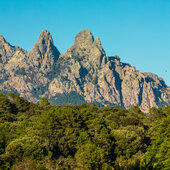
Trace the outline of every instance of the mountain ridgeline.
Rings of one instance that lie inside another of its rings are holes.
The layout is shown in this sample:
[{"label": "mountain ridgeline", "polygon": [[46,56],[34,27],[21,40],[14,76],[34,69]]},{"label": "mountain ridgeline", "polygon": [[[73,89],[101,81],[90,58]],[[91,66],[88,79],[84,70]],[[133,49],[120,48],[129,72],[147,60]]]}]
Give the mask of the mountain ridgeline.
[{"label": "mountain ridgeline", "polygon": [[77,104],[88,103],[95,103],[99,106],[117,105],[127,109],[135,105],[139,106],[142,111],[147,112],[152,107],[163,107],[170,104],[170,91],[163,79],[152,73],[143,73],[137,70],[129,64],[120,62],[120,58],[116,56],[107,57],[98,37],[95,40],[92,34],[89,30],[83,30],[76,35],[74,44],[62,55],[54,45],[51,34],[45,29],[40,35],[38,41],[30,52],[28,52],[17,46],[11,46],[1,34],[0,37],[0,91],[6,94],[11,92],[16,93],[32,102],[37,102],[42,97],[47,97],[52,103],[60,105],[67,103]]}]

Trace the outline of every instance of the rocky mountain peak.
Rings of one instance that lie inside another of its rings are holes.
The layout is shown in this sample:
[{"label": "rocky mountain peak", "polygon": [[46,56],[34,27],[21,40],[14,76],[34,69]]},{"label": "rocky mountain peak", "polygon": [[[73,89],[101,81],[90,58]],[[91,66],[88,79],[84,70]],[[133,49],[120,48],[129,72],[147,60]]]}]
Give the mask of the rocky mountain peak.
[{"label": "rocky mountain peak", "polygon": [[47,46],[48,43],[52,43],[53,44],[52,36],[51,36],[50,32],[46,31],[48,30],[43,30],[39,36],[38,43],[45,45],[46,44]]},{"label": "rocky mountain peak", "polygon": [[43,30],[41,33],[37,42],[34,46],[32,50],[29,53],[29,63],[34,67],[41,70],[42,72],[46,73],[50,71],[52,71],[53,68],[55,63],[58,58],[60,54],[60,53],[56,47],[54,45],[53,40],[51,34],[47,30]]},{"label": "rocky mountain peak", "polygon": [[102,56],[106,55],[104,50],[101,44],[101,42],[99,38],[97,37],[94,42],[95,45],[101,53],[101,55],[104,55]]},{"label": "rocky mountain peak", "polygon": [[7,63],[14,54],[15,52],[15,48],[9,44],[5,38],[0,34],[0,63],[4,63],[3,64]]},{"label": "rocky mountain peak", "polygon": [[85,102],[89,103],[94,102],[102,106],[113,105],[118,105],[125,108],[131,108],[134,104],[140,107],[142,111],[147,112],[152,107],[163,107],[170,104],[170,88],[166,86],[165,81],[154,74],[150,73],[143,73],[137,70],[129,64],[121,62],[118,56],[107,57],[103,49],[99,38],[94,39],[92,33],[88,30],[83,30],[76,35],[74,44],[68,49],[66,53],[60,55],[60,53],[54,45],[51,34],[47,30],[43,30],[39,36],[38,40],[31,51],[27,52],[19,47],[15,46],[11,46],[0,34],[0,91],[7,93],[8,92],[13,92],[18,93],[31,101],[37,101],[40,97],[45,96],[47,97],[56,104],[72,103],[76,103],[80,104]]},{"label": "rocky mountain peak", "polygon": [[89,30],[83,30],[77,34],[75,38],[75,43],[73,43],[77,46],[78,46],[83,49],[83,48],[87,48],[91,46],[93,44],[94,40],[94,38],[92,34]]},{"label": "rocky mountain peak", "polygon": [[70,47],[64,55],[66,57],[71,57],[75,58],[75,57],[79,60],[84,60],[84,59],[88,61],[93,65],[100,65],[101,63],[102,57],[105,56],[105,53],[102,47],[101,42],[99,38],[96,38],[94,41],[94,38],[92,34],[89,30],[82,30],[76,35],[74,45]]},{"label": "rocky mountain peak", "polygon": [[101,42],[99,38],[97,37],[95,40],[95,44],[99,46],[101,46]]},{"label": "rocky mountain peak", "polygon": [[0,33],[0,42],[6,41],[5,40],[5,39]]},{"label": "rocky mountain peak", "polygon": [[8,41],[0,34],[0,43],[1,47],[3,45],[11,46],[12,47]]}]

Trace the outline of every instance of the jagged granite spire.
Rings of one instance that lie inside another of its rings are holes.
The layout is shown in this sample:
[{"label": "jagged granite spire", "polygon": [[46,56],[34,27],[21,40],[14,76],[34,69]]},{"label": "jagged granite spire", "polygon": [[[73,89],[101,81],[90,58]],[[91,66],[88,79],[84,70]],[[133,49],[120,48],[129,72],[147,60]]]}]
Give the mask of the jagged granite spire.
[{"label": "jagged granite spire", "polygon": [[5,38],[0,34],[0,63],[4,64],[8,62],[14,54],[15,52],[15,48],[9,44]]},{"label": "jagged granite spire", "polygon": [[43,30],[40,34],[38,39],[38,43],[37,41],[36,46],[39,45],[40,49],[40,50],[43,54],[44,48],[42,48],[49,45],[47,44],[53,44],[54,46],[53,42],[52,37],[50,33],[51,32],[46,31],[48,30]]},{"label": "jagged granite spire", "polygon": [[28,52],[16,46],[11,46],[0,34],[0,91],[7,93],[8,92],[13,92],[17,93],[31,101],[37,102],[40,97],[45,96],[55,104],[73,103],[78,104],[86,102],[90,103],[95,102],[103,106],[112,105],[117,105],[125,108],[129,108],[135,105],[139,106],[143,112],[147,112],[152,107],[163,107],[170,104],[170,89],[166,85],[163,79],[151,73],[143,73],[137,70],[129,64],[123,63],[121,62],[119,57],[116,56],[112,57],[107,57],[103,49],[99,38],[94,39],[92,33],[88,30],[83,30],[76,35],[74,44],[69,48],[65,54],[60,54],[56,47],[54,45],[51,34],[45,30],[40,35],[38,41],[30,52]]},{"label": "jagged granite spire", "polygon": [[74,45],[77,46],[82,49],[88,48],[93,44],[94,40],[94,38],[92,34],[89,30],[83,30],[77,34],[75,38],[75,42]]},{"label": "jagged granite spire", "polygon": [[41,33],[37,42],[34,46],[32,50],[29,53],[29,63],[33,65],[31,66],[34,67],[40,70],[44,73],[46,73],[52,71],[54,67],[55,63],[57,60],[60,54],[60,53],[56,47],[54,45],[51,34],[46,30],[43,30]]},{"label": "jagged granite spire", "polygon": [[75,57],[80,60],[86,59],[87,60],[93,65],[99,66],[101,63],[103,56],[105,56],[105,51],[103,49],[100,41],[99,38],[96,38],[94,41],[94,38],[92,34],[89,30],[82,30],[76,35],[74,45],[70,47],[64,55],[64,57]]},{"label": "jagged granite spire", "polygon": [[6,41],[4,37],[0,34],[0,41],[1,43],[5,41]]}]

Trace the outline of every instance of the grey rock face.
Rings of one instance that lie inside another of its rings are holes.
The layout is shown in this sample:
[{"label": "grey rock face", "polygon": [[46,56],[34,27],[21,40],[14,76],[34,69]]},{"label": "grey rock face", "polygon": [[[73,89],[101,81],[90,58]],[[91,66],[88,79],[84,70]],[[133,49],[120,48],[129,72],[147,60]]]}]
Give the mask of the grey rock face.
[{"label": "grey rock face", "polygon": [[40,95],[44,94],[48,88],[47,87],[50,80],[51,76],[50,72],[54,72],[55,63],[59,56],[59,52],[55,46],[54,46],[52,38],[49,32],[45,30],[40,34],[38,41],[30,52],[24,50],[17,46],[12,46],[0,35],[0,55],[2,59],[0,67],[0,91],[8,93],[9,92],[13,92],[17,93],[31,101],[36,102],[38,101]]},{"label": "grey rock face", "polygon": [[0,63],[4,64],[8,62],[6,61],[9,61],[11,57],[12,57],[15,52],[15,48],[8,43],[4,37],[0,34]]},{"label": "grey rock face", "polygon": [[77,34],[73,46],[70,47],[65,54],[60,54],[58,50],[54,45],[51,35],[48,31],[44,30],[40,35],[38,41],[30,52],[27,52],[21,48],[12,46],[0,35],[0,91],[5,92],[15,92],[28,99],[28,100],[36,102],[40,97],[45,96],[55,103],[63,104],[67,102],[80,103],[85,102],[89,103],[94,102],[102,106],[113,105],[118,105],[125,108],[129,108],[134,105],[138,105],[142,111],[147,112],[152,107],[163,107],[166,105],[170,104],[170,89],[166,85],[163,79],[159,78],[157,75],[150,73],[143,73],[128,64],[120,62],[120,58],[118,56],[108,57],[103,49],[99,38],[94,39],[92,33],[88,30],[83,30]]},{"label": "grey rock face", "polygon": [[32,50],[28,53],[28,62],[32,68],[36,69],[37,70],[44,72],[42,73],[47,73],[53,70],[54,68],[55,62],[56,62],[58,58],[60,53],[59,53],[58,49],[54,46],[51,34],[48,31],[44,30],[40,35],[38,41],[34,46]]}]

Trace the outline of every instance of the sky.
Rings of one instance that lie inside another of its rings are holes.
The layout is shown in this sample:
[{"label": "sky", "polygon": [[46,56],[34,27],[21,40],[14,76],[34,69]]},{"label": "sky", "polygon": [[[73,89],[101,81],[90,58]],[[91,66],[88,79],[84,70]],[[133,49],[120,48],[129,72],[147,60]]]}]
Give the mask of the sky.
[{"label": "sky", "polygon": [[107,56],[111,56],[118,55],[121,59],[121,61],[130,64],[140,71],[145,72],[152,72],[163,78],[168,86],[170,86],[170,7],[170,0],[0,0],[0,32],[7,40],[12,45],[17,45],[28,51],[30,51],[38,39],[40,33],[46,28],[52,35],[55,45],[62,54],[74,43],[74,39],[77,33],[84,29],[89,29],[95,37],[99,37]]}]

